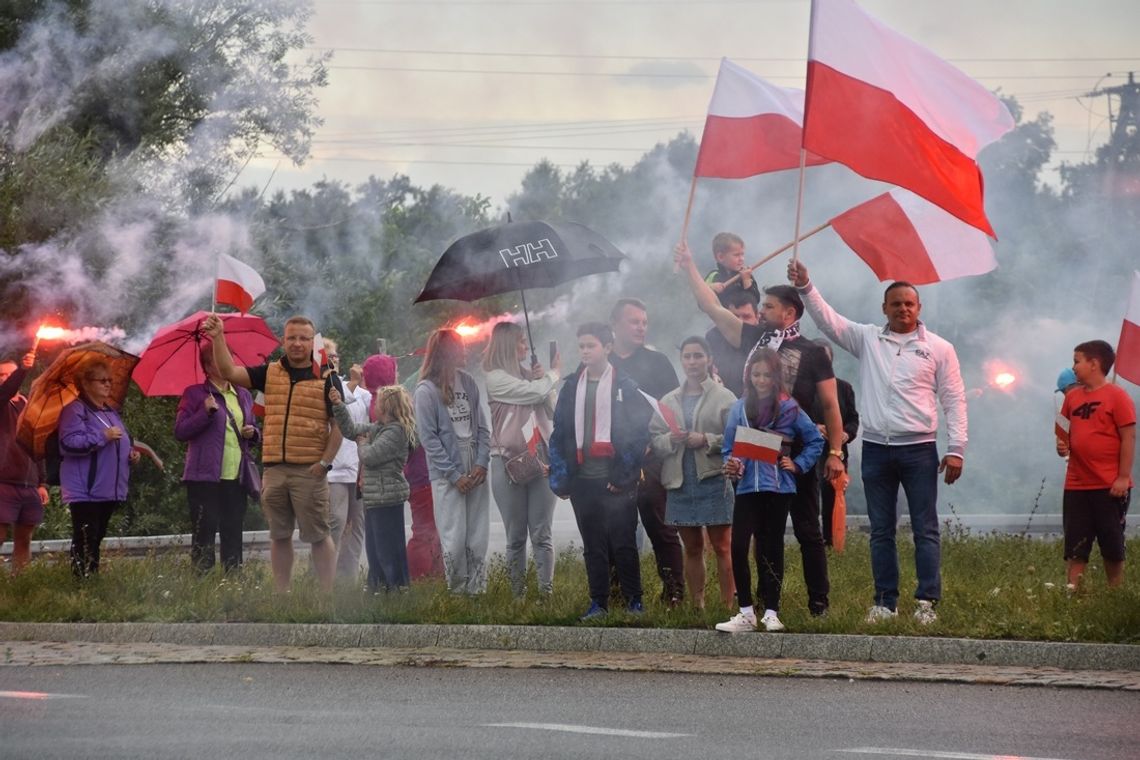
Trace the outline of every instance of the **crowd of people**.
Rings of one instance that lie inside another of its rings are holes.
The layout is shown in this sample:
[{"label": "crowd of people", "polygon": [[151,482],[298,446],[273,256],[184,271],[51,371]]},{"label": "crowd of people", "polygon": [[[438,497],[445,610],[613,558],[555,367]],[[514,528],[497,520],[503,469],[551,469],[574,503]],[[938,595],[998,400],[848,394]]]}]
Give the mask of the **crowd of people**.
[{"label": "crowd of people", "polygon": [[[224,571],[241,567],[243,520],[249,499],[259,499],[271,539],[270,560],[276,591],[287,592],[293,583],[294,531],[310,546],[312,568],[323,591],[331,590],[337,577],[358,577],[362,547],[367,561],[367,587],[375,593],[406,587],[416,578],[442,576],[450,593],[478,595],[486,589],[491,495],[503,518],[508,575],[515,595],[526,594],[529,538],[539,594],[555,594],[552,522],[557,499],[569,499],[581,537],[589,598],[582,620],[607,616],[615,599],[632,615],[645,610],[637,527],[650,539],[664,604],[705,607],[706,551],[712,549],[721,604],[739,611],[715,627],[724,632],[779,631],[786,528],[789,515],[800,552],[810,615],[826,615],[831,601],[827,547],[833,539],[830,509],[847,482],[848,445],[862,435],[861,473],[869,522],[873,592],[866,620],[877,623],[899,615],[898,493],[904,491],[914,541],[917,584],[910,612],[922,624],[934,623],[942,593],[937,489],[962,476],[967,438],[966,395],[954,347],[923,324],[918,289],[905,281],[886,286],[882,306],[885,324],[859,324],[836,313],[796,259],[787,265],[788,283],[760,289],[744,262],[744,241],[723,232],[712,240],[716,269],[703,276],[684,242],[673,253],[699,309],[713,321],[708,333],[682,338],[676,358],[650,347],[648,306],[637,298],[620,298],[604,321],[586,321],[576,328],[578,366],[568,373],[554,350],[547,368],[538,363],[520,325],[496,323],[482,357],[482,383],[471,372],[465,341],[450,328],[431,333],[413,393],[399,385],[394,357],[375,354],[341,375],[337,343],[325,339],[326,365],[314,359],[315,324],[301,315],[285,321],[282,359],[251,368],[235,364],[219,317],[205,320],[199,357],[206,381],[185,388],[174,423],[175,438],[187,445],[184,471],[194,568],[203,573],[214,567],[217,535]],[[1093,541],[1099,543],[1110,585],[1123,581],[1124,530],[1135,441],[1135,409],[1127,394],[1106,379],[1114,360],[1111,345],[1092,340],[1075,347],[1073,375],[1058,422],[1057,452],[1069,460],[1062,514],[1070,584],[1080,583]],[[75,379],[79,397],[61,410],[58,433],[59,485],[73,522],[72,565],[77,578],[99,571],[99,549],[113,510],[127,498],[130,467],[139,455],[110,399],[110,366],[97,358],[81,367]],[[23,399],[17,392],[35,360],[33,354],[0,365],[0,399],[5,405],[0,445],[0,541],[12,533],[14,571],[28,564],[30,537],[47,503],[45,462],[34,460],[13,441]],[[859,370],[854,385],[834,377],[831,343],[855,356]],[[805,312],[828,340],[810,341],[800,330]],[[264,420],[259,428],[252,411],[254,392],[264,393]],[[939,406],[946,420],[946,452],[938,453]],[[405,543],[404,504],[411,503],[412,539]]]}]

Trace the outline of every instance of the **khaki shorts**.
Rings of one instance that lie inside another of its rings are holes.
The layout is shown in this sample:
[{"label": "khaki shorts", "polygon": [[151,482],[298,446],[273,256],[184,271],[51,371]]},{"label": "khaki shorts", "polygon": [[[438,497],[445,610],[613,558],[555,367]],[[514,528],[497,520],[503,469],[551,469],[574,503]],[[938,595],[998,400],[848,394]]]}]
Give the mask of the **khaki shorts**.
[{"label": "khaki shorts", "polygon": [[309,472],[311,465],[277,464],[264,469],[261,505],[268,526],[271,539],[278,540],[292,537],[295,524],[299,528],[301,540],[307,543],[319,543],[330,534],[329,490],[326,475],[315,477]]}]

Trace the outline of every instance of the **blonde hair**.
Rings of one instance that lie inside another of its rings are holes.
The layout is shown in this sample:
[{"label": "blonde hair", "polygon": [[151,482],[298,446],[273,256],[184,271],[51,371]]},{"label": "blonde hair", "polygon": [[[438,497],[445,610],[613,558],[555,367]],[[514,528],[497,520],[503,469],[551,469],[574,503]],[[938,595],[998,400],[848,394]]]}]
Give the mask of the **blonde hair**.
[{"label": "blonde hair", "polygon": [[524,335],[524,329],[519,325],[512,322],[498,322],[493,328],[490,341],[484,355],[483,370],[489,372],[495,369],[500,369],[515,377],[522,378],[522,373],[517,351],[518,342]]},{"label": "blonde hair", "polygon": [[400,425],[404,430],[408,443],[409,448],[414,448],[417,444],[417,440],[415,418],[411,398],[406,389],[400,385],[391,385],[377,388],[374,403],[378,418],[381,412],[388,422]]}]

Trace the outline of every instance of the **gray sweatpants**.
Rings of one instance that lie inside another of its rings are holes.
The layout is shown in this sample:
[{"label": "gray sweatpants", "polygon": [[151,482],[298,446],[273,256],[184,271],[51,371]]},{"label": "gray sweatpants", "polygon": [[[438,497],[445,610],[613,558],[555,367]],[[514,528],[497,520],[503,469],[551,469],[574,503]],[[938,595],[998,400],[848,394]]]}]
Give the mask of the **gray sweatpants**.
[{"label": "gray sweatpants", "polygon": [[521,485],[513,484],[507,476],[502,456],[492,456],[490,462],[490,480],[493,494],[504,522],[506,537],[506,558],[513,591],[517,595],[524,594],[527,567],[526,544],[529,533],[535,562],[539,591],[544,594],[551,594],[555,560],[551,529],[557,496],[551,491],[547,478],[541,477]]},{"label": "gray sweatpants", "polygon": [[338,577],[357,579],[360,572],[360,558],[364,536],[364,513],[362,500],[357,497],[357,483],[339,483],[329,482],[330,515],[330,534],[338,550],[336,573]]},{"label": "gray sweatpants", "polygon": [[[435,520],[441,545],[448,589],[453,593],[479,594],[485,591],[487,582],[486,562],[489,540],[489,490],[486,482],[464,494],[447,480],[433,478],[431,484]],[[469,472],[474,466],[474,441],[459,441],[464,472]]]}]

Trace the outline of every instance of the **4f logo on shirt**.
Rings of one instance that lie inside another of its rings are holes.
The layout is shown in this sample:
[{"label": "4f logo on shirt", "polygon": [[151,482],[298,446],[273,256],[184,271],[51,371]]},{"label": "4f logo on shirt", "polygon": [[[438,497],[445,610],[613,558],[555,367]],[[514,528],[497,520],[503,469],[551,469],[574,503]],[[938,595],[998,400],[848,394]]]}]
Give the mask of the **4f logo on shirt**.
[{"label": "4f logo on shirt", "polygon": [[1091,401],[1083,404],[1072,411],[1072,416],[1085,420],[1089,419],[1095,411],[1102,403],[1101,401]]},{"label": "4f logo on shirt", "polygon": [[508,268],[525,266],[531,264],[537,263],[543,259],[550,260],[558,257],[558,253],[550,241],[544,238],[534,243],[523,243],[511,249],[501,249],[499,252],[504,264]]}]

